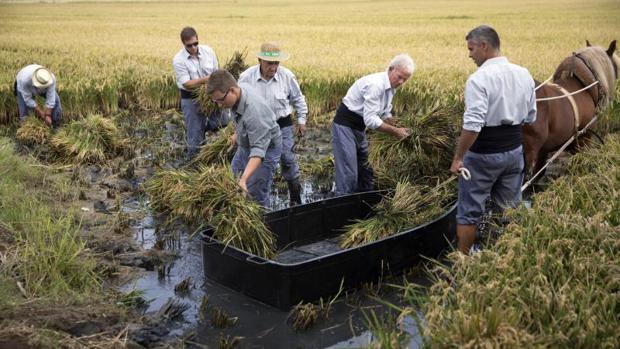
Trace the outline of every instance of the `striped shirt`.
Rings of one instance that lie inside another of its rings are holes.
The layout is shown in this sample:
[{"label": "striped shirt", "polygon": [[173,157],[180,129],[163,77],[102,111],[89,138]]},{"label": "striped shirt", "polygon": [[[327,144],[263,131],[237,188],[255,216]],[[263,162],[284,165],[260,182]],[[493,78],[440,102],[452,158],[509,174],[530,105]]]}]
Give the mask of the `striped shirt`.
[{"label": "striped shirt", "polygon": [[198,57],[192,57],[184,47],[175,55],[172,62],[176,77],[176,82],[179,89],[186,90],[188,89],[183,86],[187,81],[204,77],[210,74],[218,68],[218,62],[214,51],[209,47],[205,45],[198,45]]},{"label": "striped shirt", "polygon": [[343,104],[351,111],[361,116],[367,128],[371,129],[375,129],[381,126],[384,120],[391,117],[392,101],[396,90],[391,87],[387,71],[364,76],[356,81],[349,89],[343,100]]},{"label": "striped shirt", "polygon": [[35,70],[41,67],[41,65],[33,64],[25,67],[18,72],[16,79],[17,90],[23,98],[26,105],[30,108],[35,108],[37,105],[36,101],[34,100],[35,96],[45,96],[45,107],[48,108],[53,109],[55,105],[56,87],[56,78],[52,73],[52,83],[49,87],[40,89],[34,86],[32,82],[32,77]]},{"label": "striped shirt", "polygon": [[275,75],[269,80],[265,80],[260,73],[260,65],[256,65],[249,68],[242,73],[239,78],[239,82],[243,82],[253,86],[256,91],[263,97],[272,110],[276,115],[277,119],[283,118],[291,114],[292,110],[291,105],[292,104],[297,114],[297,120],[298,124],[302,125],[306,123],[308,109],[305,98],[302,92],[294,74],[288,69],[282,66],[279,66]]},{"label": "striped shirt", "polygon": [[518,125],[525,123],[533,123],[536,119],[536,98],[534,88],[534,81],[527,69],[511,63],[504,57],[497,57],[486,60],[468,79],[465,88],[465,111],[463,117],[463,129],[479,133],[483,127]]}]

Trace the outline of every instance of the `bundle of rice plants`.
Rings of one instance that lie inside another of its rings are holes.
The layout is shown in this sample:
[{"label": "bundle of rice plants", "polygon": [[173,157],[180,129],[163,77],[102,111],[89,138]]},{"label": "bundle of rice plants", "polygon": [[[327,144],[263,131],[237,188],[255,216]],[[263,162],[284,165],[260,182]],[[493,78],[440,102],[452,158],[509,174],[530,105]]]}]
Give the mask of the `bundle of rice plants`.
[{"label": "bundle of rice plants", "polygon": [[381,132],[374,132],[370,136],[369,162],[375,173],[379,185],[385,187],[394,187],[397,183],[406,179],[416,183],[427,182],[429,177],[444,179],[450,175],[448,170],[459,130],[458,113],[458,107],[437,104],[427,109],[423,109],[413,114],[406,115],[398,119],[398,126],[409,128],[412,133],[407,137],[401,140]]},{"label": "bundle of rice plants", "polygon": [[213,141],[201,147],[200,151],[192,160],[190,166],[201,164],[204,165],[214,164],[227,162],[231,158],[235,151],[231,147],[230,139],[234,132],[234,126],[230,123],[227,127],[221,130]]},{"label": "bundle of rice plants", "polygon": [[35,117],[28,117],[16,132],[16,140],[20,143],[26,145],[41,145],[47,143],[51,135],[51,131],[50,127],[46,125],[43,121]]},{"label": "bundle of rice plants", "polygon": [[453,182],[453,177],[433,187],[412,184],[406,181],[398,183],[394,191],[386,195],[374,208],[376,215],[367,219],[359,220],[352,224],[345,227],[341,239],[341,247],[346,248],[358,246],[376,241],[415,226],[428,222],[444,213],[457,197]]},{"label": "bundle of rice plants", "polygon": [[97,115],[90,115],[85,118],[71,122],[57,133],[51,140],[52,147],[58,152],[59,156],[67,162],[82,163],[99,163],[118,155],[127,147],[126,141],[121,137],[121,133],[111,119],[107,119]]},{"label": "bundle of rice plants", "polygon": [[[244,71],[249,67],[245,62],[245,58],[247,54],[247,50],[241,51],[243,52],[235,51],[224,66],[223,69],[231,73],[235,79],[238,79],[240,74]],[[202,85],[196,92],[196,96],[195,98],[199,105],[203,113],[208,117],[215,111],[218,109],[217,104],[212,101],[210,97],[207,96],[206,91],[206,85]]]},{"label": "bundle of rice plants", "polygon": [[263,221],[263,208],[257,203],[242,192],[229,166],[212,166],[201,166],[194,170],[167,170],[157,173],[145,186],[146,192],[151,195],[151,205],[156,209],[167,213],[173,218],[179,218],[191,223],[207,223],[213,226],[215,230],[214,238],[220,240],[226,245],[230,245],[250,253],[269,259],[275,255],[276,247],[275,238]]},{"label": "bundle of rice plants", "polygon": [[304,331],[312,327],[319,317],[320,309],[318,306],[312,303],[305,303],[301,302],[294,306],[289,313],[289,318],[292,324],[293,328],[297,331]]}]

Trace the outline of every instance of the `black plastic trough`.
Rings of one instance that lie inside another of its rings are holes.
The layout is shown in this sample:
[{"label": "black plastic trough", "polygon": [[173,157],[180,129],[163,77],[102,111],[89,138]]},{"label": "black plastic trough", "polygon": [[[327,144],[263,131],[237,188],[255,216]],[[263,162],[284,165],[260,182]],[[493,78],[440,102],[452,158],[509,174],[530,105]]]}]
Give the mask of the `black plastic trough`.
[{"label": "black plastic trough", "polygon": [[356,219],[365,218],[373,214],[372,207],[381,200],[383,192],[367,192],[338,197],[267,213],[264,220],[276,236],[279,249],[285,249],[273,260],[265,259],[224,244],[212,238],[213,228],[202,231],[202,245],[204,269],[206,277],[265,303],[285,310],[302,301],[312,301],[337,293],[343,278],[345,289],[354,288],[365,282],[374,281],[381,275],[397,273],[419,261],[421,256],[436,257],[447,247],[455,233],[455,206],[434,221],[363,246],[342,250],[338,246],[337,237],[342,233],[341,228]]}]

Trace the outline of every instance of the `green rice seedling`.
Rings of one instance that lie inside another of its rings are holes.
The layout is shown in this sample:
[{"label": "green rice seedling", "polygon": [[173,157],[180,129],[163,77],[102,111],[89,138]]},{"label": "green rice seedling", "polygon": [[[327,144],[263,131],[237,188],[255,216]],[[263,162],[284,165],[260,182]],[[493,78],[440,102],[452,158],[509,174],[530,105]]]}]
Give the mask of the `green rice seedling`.
[{"label": "green rice seedling", "polygon": [[217,307],[213,307],[210,312],[210,320],[212,325],[216,328],[225,328],[231,326],[235,324],[237,320],[237,318],[229,316],[222,308]]},{"label": "green rice seedling", "polygon": [[190,308],[190,305],[186,303],[183,303],[170,297],[167,301],[153,316],[154,321],[164,321],[173,320],[181,318],[186,310]]},{"label": "green rice seedling", "polygon": [[46,144],[51,136],[51,131],[50,127],[46,125],[43,121],[35,117],[28,117],[16,132],[15,138],[19,143],[27,145],[39,145]]},{"label": "green rice seedling", "polygon": [[382,316],[377,315],[373,309],[369,312],[363,312],[366,321],[369,329],[373,335],[373,339],[368,348],[371,349],[402,349],[407,348],[407,344],[408,334],[399,328],[394,318],[388,315]]},{"label": "green rice seedling", "polygon": [[444,179],[450,175],[448,170],[452,156],[453,148],[458,135],[458,109],[454,106],[448,106],[437,103],[428,108],[424,108],[416,112],[399,118],[398,122],[399,126],[409,128],[412,133],[403,140],[398,140],[392,136],[378,132],[372,133],[370,137],[369,162],[375,173],[379,185],[390,188],[395,186],[398,181],[408,180],[414,183],[423,183],[428,181],[429,177]]},{"label": "green rice seedling", "polygon": [[235,336],[231,338],[229,335],[224,336],[224,334],[220,334],[219,341],[218,345],[219,349],[233,349],[237,347],[243,338],[244,337]]},{"label": "green rice seedling", "polygon": [[148,301],[144,298],[145,294],[144,290],[137,289],[133,289],[127,293],[121,293],[119,298],[116,304],[122,306],[126,308],[139,308],[144,306],[150,303],[150,301]]},{"label": "green rice seedling", "polygon": [[305,303],[301,302],[292,308],[289,314],[289,318],[292,323],[293,328],[297,331],[304,331],[312,327],[318,318],[320,313],[320,308],[316,305],[312,303]]},{"label": "green rice seedling", "polygon": [[111,119],[107,119],[97,115],[90,115],[83,119],[71,122],[60,130],[51,140],[51,144],[65,162],[84,163],[101,163],[117,155],[121,154],[126,145],[118,129]]},{"label": "green rice seedling", "polygon": [[376,215],[367,219],[359,220],[352,224],[345,227],[346,231],[342,234],[341,247],[348,248],[363,245],[386,237],[404,230],[430,221],[445,212],[455,199],[455,193],[453,179],[449,179],[432,188],[420,185],[415,185],[408,182],[399,182],[393,192],[382,199],[374,208]]},{"label": "green rice seedling", "polygon": [[234,150],[231,146],[231,137],[234,133],[234,126],[230,123],[227,127],[219,131],[215,139],[201,147],[200,151],[192,160],[190,166],[194,166],[199,164],[206,165],[222,163],[229,161],[232,157],[234,153]]}]

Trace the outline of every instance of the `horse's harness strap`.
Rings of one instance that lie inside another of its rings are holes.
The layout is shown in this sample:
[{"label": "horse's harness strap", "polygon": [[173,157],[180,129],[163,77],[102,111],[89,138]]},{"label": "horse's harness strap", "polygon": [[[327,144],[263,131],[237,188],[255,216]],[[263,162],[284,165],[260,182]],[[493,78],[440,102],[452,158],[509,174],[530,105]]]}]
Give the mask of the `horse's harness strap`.
[{"label": "horse's harness strap", "polygon": [[560,90],[569,101],[573,109],[574,116],[575,122],[575,133],[579,132],[579,122],[580,124],[579,110],[576,102],[572,94],[570,93],[560,85],[554,83],[550,83],[549,85],[555,87]]}]

